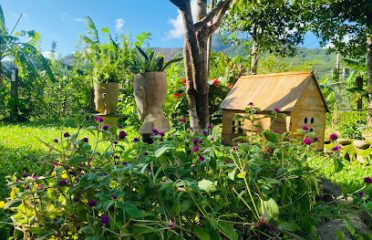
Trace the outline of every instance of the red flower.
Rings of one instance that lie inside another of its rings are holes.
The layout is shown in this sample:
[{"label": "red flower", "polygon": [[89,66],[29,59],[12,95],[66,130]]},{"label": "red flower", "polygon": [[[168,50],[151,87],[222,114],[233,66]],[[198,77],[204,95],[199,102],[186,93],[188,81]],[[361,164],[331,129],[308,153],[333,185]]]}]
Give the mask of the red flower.
[{"label": "red flower", "polygon": [[212,83],[214,86],[218,86],[220,82],[219,81],[216,77],[215,80],[214,78]]},{"label": "red flower", "polygon": [[178,98],[182,96],[182,93],[177,93],[173,94],[173,96],[174,98]]},{"label": "red flower", "polygon": [[184,84],[188,83],[187,82],[187,80],[188,79],[185,78],[181,79],[181,82]]}]

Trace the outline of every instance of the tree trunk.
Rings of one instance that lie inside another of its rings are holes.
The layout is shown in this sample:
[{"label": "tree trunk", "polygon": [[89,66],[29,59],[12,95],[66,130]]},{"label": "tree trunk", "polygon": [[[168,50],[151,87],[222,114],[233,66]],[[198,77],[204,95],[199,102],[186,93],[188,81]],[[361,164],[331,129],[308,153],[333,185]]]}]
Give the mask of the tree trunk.
[{"label": "tree trunk", "polygon": [[370,34],[367,34],[367,66],[368,84],[368,104],[369,102],[368,111],[368,126],[372,127],[372,33],[368,33]]},{"label": "tree trunk", "polygon": [[362,94],[361,94],[363,90],[363,77],[361,76],[357,76],[355,80],[355,87],[357,90],[359,95],[356,101],[357,110],[360,111],[362,111],[363,106],[362,105]]},{"label": "tree trunk", "polygon": [[251,52],[251,62],[250,73],[251,75],[255,75],[257,74],[258,60],[258,49],[256,41],[253,41],[253,44]]},{"label": "tree trunk", "polygon": [[250,73],[251,75],[255,75],[257,74],[258,58],[258,44],[256,40],[255,40],[257,33],[257,28],[255,24],[253,24],[252,29],[252,37],[253,41],[252,42],[251,56]]},{"label": "tree trunk", "polygon": [[219,2],[215,8],[213,8],[207,15],[207,0],[196,0],[197,8],[196,16],[197,22],[194,24],[191,11],[190,0],[169,0],[179,8],[183,21],[185,32],[184,59],[185,63],[185,71],[187,78],[187,96],[189,107],[190,126],[196,131],[207,128],[209,121],[208,94],[209,90],[208,81],[208,72],[209,68],[208,59],[208,40],[211,35],[218,27],[221,23],[223,17],[231,1],[232,0],[223,0]]}]

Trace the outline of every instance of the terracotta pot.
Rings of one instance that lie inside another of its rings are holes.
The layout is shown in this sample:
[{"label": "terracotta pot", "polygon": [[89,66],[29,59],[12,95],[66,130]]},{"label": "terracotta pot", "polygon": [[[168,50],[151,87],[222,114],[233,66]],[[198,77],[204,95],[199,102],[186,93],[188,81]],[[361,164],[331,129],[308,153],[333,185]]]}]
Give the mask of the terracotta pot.
[{"label": "terracotta pot", "polygon": [[162,110],[162,105],[166,98],[167,92],[167,85],[166,76],[164,72],[147,72],[142,74],[136,74],[134,80],[134,94],[137,106],[137,110],[138,114],[140,120],[144,122],[139,131],[142,134],[151,134],[154,128],[160,131],[169,131],[169,121],[166,119]]},{"label": "terracotta pot", "polygon": [[103,114],[111,114],[115,113],[118,101],[119,91],[119,87],[120,87],[119,83],[111,82],[106,83],[94,84],[95,96],[95,100],[94,98],[96,109],[96,111]]}]

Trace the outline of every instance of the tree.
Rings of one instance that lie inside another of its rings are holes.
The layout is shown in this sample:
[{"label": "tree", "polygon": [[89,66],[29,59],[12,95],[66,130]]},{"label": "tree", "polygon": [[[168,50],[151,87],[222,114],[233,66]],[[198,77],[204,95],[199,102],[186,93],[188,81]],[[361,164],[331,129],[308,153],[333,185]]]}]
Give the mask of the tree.
[{"label": "tree", "polygon": [[333,50],[342,54],[354,57],[364,57],[366,54],[367,62],[368,88],[369,102],[368,112],[369,118],[369,125],[372,126],[372,2],[369,0],[339,0],[335,1],[323,0],[318,0],[313,3],[314,14],[312,26],[313,26],[313,30],[321,39],[321,44],[325,45],[330,42],[333,44]]},{"label": "tree", "polygon": [[[43,57],[37,46],[40,35],[34,31],[24,31],[14,32],[22,16],[20,16],[17,22],[9,33],[6,27],[5,17],[0,4],[0,106],[6,102],[5,98],[8,93],[6,87],[6,78],[9,78],[9,73],[3,66],[3,60],[6,58],[14,62],[20,70],[20,73],[28,76],[31,81],[40,76],[40,71],[44,71],[52,82],[56,81],[49,65],[48,60]],[[18,111],[17,107],[18,103],[12,102],[13,103],[9,104],[12,109],[10,110],[16,114]],[[29,39],[25,42],[21,40],[22,37],[26,37]]]},{"label": "tree", "polygon": [[169,0],[180,10],[182,17],[185,31],[184,50],[183,52],[185,65],[185,70],[187,81],[187,95],[189,110],[190,124],[193,129],[197,131],[206,128],[209,123],[208,92],[209,92],[208,79],[208,40],[213,33],[218,29],[227,10],[232,1],[233,0],[221,0],[216,5],[208,14],[207,11],[207,0],[197,0],[196,22],[194,24],[191,9],[190,0]]},{"label": "tree", "polygon": [[247,45],[250,41],[251,50],[250,51],[251,61],[250,74],[257,74],[257,69],[260,53],[264,51],[273,52],[282,56],[291,55],[295,52],[296,45],[302,42],[304,34],[306,31],[306,23],[309,16],[306,1],[290,1],[286,0],[276,1],[269,0],[255,1],[249,1],[239,0],[228,13],[223,24],[224,29],[227,33],[231,33],[232,40],[238,43]]}]

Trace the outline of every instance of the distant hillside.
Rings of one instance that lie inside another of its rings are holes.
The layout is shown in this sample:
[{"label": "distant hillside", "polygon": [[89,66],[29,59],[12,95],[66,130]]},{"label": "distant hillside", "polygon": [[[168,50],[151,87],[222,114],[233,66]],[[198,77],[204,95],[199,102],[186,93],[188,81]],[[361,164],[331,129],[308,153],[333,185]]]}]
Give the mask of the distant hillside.
[{"label": "distant hillside", "polygon": [[[331,71],[335,64],[336,58],[335,54],[329,54],[327,50],[318,48],[316,49],[298,48],[296,55],[292,57],[285,57],[283,58],[270,56],[272,55],[264,54],[261,58],[259,64],[267,64],[267,58],[273,58],[271,64],[276,64],[279,66],[277,68],[273,67],[266,68],[266,66],[259,65],[259,69],[265,67],[265,72],[272,70],[272,71],[279,70],[283,69],[282,64],[286,65],[285,70],[289,69],[298,70],[311,70],[315,71],[317,77],[320,79],[330,75]],[[213,35],[212,48],[213,51],[226,53],[227,55],[234,56],[240,55],[245,56],[249,56],[248,50],[242,47],[238,46],[234,46],[230,44],[225,44],[218,35]],[[167,60],[168,60],[176,56],[182,56],[182,48],[154,48],[154,51],[165,56]],[[64,57],[60,60],[65,64],[72,65],[73,61],[73,54]]]}]

